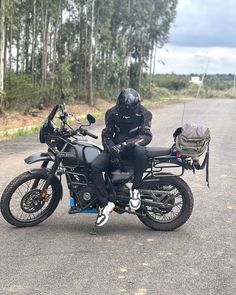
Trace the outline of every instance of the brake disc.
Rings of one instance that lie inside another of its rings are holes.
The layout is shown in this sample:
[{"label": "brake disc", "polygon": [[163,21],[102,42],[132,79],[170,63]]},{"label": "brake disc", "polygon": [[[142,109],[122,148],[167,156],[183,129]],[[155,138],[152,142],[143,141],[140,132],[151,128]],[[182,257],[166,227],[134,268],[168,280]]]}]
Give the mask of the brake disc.
[{"label": "brake disc", "polygon": [[24,195],[21,201],[21,208],[24,212],[29,213],[34,213],[38,211],[44,206],[45,202],[41,195],[41,190],[37,189],[33,190],[32,190]]}]

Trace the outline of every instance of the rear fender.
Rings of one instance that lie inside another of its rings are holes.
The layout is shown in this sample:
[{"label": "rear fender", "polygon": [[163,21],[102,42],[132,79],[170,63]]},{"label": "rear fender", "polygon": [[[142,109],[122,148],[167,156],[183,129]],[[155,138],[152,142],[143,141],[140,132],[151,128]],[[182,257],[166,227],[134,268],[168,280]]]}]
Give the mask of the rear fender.
[{"label": "rear fender", "polygon": [[[62,199],[63,193],[63,188],[61,182],[57,176],[55,174],[52,179],[52,181],[55,185],[57,187],[56,192],[58,198]],[[33,169],[29,170],[29,173],[35,175],[44,176],[42,177],[47,178],[50,172],[50,169],[40,168],[35,168],[37,169]]]}]

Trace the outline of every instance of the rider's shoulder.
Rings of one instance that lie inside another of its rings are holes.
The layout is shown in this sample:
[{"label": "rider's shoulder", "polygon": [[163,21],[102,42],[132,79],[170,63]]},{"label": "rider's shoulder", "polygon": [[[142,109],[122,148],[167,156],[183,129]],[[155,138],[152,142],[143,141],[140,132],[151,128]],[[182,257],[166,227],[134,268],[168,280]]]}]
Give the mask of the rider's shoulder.
[{"label": "rider's shoulder", "polygon": [[140,105],[140,112],[143,114],[147,115],[147,114],[152,116],[152,115],[151,111],[146,108],[142,105]]},{"label": "rider's shoulder", "polygon": [[106,111],[106,115],[107,117],[116,115],[117,114],[118,116],[118,110],[116,105],[112,107]]}]

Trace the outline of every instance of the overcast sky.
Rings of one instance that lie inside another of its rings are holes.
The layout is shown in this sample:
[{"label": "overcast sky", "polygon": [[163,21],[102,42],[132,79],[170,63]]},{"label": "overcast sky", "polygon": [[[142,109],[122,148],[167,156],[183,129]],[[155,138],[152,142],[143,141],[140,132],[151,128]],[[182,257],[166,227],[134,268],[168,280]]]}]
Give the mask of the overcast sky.
[{"label": "overcast sky", "polygon": [[171,73],[171,72],[183,74],[208,72],[206,73],[234,73],[236,70],[236,0],[179,0],[177,11],[177,16],[175,22],[172,26],[170,33],[169,43],[163,48],[157,50],[158,56],[157,60],[162,60],[165,64],[158,62],[156,64],[156,71],[159,73]]}]

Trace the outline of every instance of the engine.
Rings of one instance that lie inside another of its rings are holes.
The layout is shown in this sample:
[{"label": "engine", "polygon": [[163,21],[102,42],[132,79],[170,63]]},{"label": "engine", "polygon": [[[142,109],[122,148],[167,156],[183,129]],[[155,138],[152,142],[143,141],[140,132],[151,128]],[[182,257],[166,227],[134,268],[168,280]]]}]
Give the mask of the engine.
[{"label": "engine", "polygon": [[95,206],[96,204],[95,198],[96,200],[95,188],[91,185],[89,186],[85,186],[80,188],[78,192],[78,196],[79,202],[82,208],[83,207],[87,206],[90,204],[92,206],[89,206],[91,208]]}]

